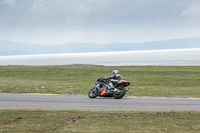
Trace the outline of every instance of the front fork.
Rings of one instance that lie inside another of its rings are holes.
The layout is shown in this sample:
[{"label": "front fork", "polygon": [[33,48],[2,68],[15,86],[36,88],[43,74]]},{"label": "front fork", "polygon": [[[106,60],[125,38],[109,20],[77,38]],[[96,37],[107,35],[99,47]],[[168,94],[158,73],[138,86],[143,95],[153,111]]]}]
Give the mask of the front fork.
[{"label": "front fork", "polygon": [[96,86],[97,89],[100,89],[100,85],[98,83]]}]

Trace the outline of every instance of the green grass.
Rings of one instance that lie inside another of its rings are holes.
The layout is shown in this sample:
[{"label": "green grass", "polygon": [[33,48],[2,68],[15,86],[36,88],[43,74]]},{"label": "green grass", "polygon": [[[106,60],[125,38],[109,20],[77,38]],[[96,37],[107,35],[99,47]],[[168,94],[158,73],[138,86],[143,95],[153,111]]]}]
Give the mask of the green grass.
[{"label": "green grass", "polygon": [[188,111],[180,112],[162,112],[128,111],[80,111],[76,110],[66,111],[57,111],[35,110],[0,110],[0,132],[13,133],[13,132],[18,133],[54,133],[97,133],[104,132],[108,133],[110,132],[117,133],[144,132],[148,132],[157,133],[155,132],[164,133],[181,133],[185,132],[190,133],[200,133],[200,112],[186,112]]},{"label": "green grass", "polygon": [[188,67],[178,66],[171,67],[167,66],[123,66],[119,67],[91,66],[0,66],[0,92],[9,93],[13,92],[16,93],[45,93],[68,94],[82,94],[87,95],[90,89],[94,87],[94,83],[98,78],[106,76],[107,77],[111,76],[111,70],[118,69],[123,78],[131,83],[130,87],[130,91],[127,92],[126,96],[142,96],[165,97],[200,97],[200,66],[186,66]]}]

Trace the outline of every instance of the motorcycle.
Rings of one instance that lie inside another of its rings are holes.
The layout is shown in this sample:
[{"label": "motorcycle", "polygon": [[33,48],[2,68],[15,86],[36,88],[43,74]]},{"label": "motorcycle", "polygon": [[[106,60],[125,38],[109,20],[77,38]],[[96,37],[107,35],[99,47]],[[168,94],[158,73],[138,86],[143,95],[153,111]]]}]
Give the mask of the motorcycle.
[{"label": "motorcycle", "polygon": [[[104,77],[103,78],[99,78],[95,83],[96,87],[92,88],[89,92],[88,94],[89,98],[96,98],[97,96],[104,97],[114,97],[116,99],[121,99],[126,93],[130,88],[124,88],[130,85],[131,84],[127,81],[123,80],[117,81],[113,81]],[[115,88],[111,88],[109,85],[109,82],[112,82],[114,87]]]}]

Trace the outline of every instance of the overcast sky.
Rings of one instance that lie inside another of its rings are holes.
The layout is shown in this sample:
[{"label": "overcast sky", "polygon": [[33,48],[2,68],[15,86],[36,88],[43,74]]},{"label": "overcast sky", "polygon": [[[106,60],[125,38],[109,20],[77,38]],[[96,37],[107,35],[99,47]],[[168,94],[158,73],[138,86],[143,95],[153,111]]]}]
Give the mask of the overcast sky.
[{"label": "overcast sky", "polygon": [[0,0],[0,40],[5,40],[21,42],[25,42],[45,44],[59,44],[72,42],[93,43],[103,43],[101,44],[119,42],[126,43],[145,42],[158,40],[162,40],[200,36],[200,0]]}]

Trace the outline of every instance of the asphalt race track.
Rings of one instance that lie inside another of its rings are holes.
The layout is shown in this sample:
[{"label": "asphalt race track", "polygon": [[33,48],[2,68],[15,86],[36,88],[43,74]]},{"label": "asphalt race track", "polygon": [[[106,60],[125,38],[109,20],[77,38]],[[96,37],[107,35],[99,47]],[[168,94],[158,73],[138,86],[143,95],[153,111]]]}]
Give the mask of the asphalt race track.
[{"label": "asphalt race track", "polygon": [[138,110],[161,111],[177,111],[181,110],[194,111],[200,111],[200,99],[184,98],[165,98],[159,97],[161,98],[145,97],[132,98],[130,97],[125,97],[121,99],[107,98],[98,97],[95,99],[91,99],[87,97],[89,96],[79,95],[44,95],[28,94],[4,93],[0,93],[0,109],[32,109],[65,110],[77,109],[84,110]]}]

